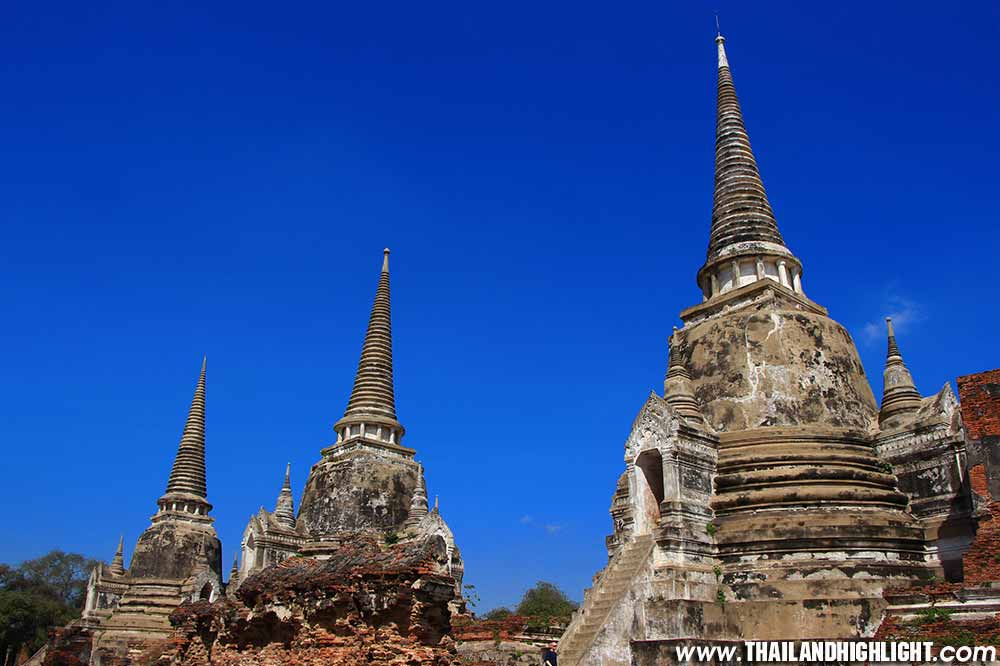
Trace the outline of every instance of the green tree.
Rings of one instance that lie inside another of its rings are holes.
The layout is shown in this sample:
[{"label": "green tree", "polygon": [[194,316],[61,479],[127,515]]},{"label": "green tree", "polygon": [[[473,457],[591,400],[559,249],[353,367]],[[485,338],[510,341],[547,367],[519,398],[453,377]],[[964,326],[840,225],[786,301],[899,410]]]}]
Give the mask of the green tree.
[{"label": "green tree", "polygon": [[55,600],[29,592],[2,590],[0,594],[0,654],[6,654],[8,648],[12,648],[11,652],[17,654],[23,646],[27,646],[29,653],[33,653],[45,642],[49,628],[67,623],[77,615],[74,610]]},{"label": "green tree", "polygon": [[86,586],[90,572],[98,563],[79,554],[55,550],[38,558],[21,563],[10,577],[4,588],[29,592],[48,597],[74,609],[81,609],[85,600]]},{"label": "green tree", "polygon": [[491,610],[482,617],[487,620],[502,620],[509,617],[513,614],[511,610],[505,607],[499,607]]},{"label": "green tree", "polygon": [[91,570],[98,562],[80,555],[56,550],[36,559],[26,561],[15,567],[0,563],[0,660],[7,654],[8,649],[15,654],[24,646],[32,653],[46,641],[48,629],[62,625],[79,616],[85,599],[87,581]]},{"label": "green tree", "polygon": [[567,597],[556,585],[540,580],[535,586],[526,591],[516,610],[517,615],[529,616],[542,619],[548,622],[554,620],[567,622],[578,605]]}]

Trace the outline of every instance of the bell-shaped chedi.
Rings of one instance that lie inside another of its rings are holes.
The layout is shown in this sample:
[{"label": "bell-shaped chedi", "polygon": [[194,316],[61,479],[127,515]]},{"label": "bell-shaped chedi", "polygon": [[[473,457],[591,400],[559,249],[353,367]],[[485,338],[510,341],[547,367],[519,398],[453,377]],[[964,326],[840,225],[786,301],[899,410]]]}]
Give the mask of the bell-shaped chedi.
[{"label": "bell-shaped chedi", "polygon": [[[929,575],[918,525],[907,511],[908,500],[873,452],[878,409],[854,343],[847,331],[801,291],[802,264],[785,245],[763,185],[736,94],[722,35],[717,37],[718,79],[715,194],[707,262],[699,275],[706,300],[681,314],[685,326],[672,337],[671,362],[686,367],[695,398],[719,439],[711,507],[715,515],[717,553],[725,572],[766,583],[788,602],[803,603],[811,592],[796,581],[815,575],[839,582],[827,584],[842,598],[864,599],[871,593],[853,580],[861,573],[893,579]],[[848,613],[823,630],[846,636]],[[803,630],[819,636],[822,631],[814,627]],[[833,564],[843,553],[847,563]]]},{"label": "bell-shaped chedi", "polygon": [[826,309],[805,296],[802,290],[802,264],[785,245],[761,179],[734,85],[722,35],[716,38],[718,53],[718,84],[713,211],[707,259],[697,275],[704,301],[680,313],[685,325],[672,341],[672,357],[690,373],[692,388],[707,422],[719,432],[767,426],[826,425],[837,428],[871,429],[878,409],[851,336],[840,324],[828,317]]},{"label": "bell-shaped chedi", "polygon": [[391,535],[395,538],[414,531],[424,522],[428,513],[421,466],[414,460],[415,450],[402,445],[405,429],[397,418],[393,371],[389,255],[386,249],[350,398],[343,416],[334,426],[336,442],[322,450],[322,458],[312,469],[303,492],[296,527],[309,537],[302,549],[303,554],[321,555],[335,550],[339,544],[359,534]]},{"label": "bell-shaped chedi", "polygon": [[207,498],[205,454],[206,370],[207,358],[203,362],[165,493],[157,501],[158,511],[152,518],[152,525],[139,537],[129,570],[132,577],[183,579],[189,577],[197,569],[208,566],[221,580],[221,546],[212,524],[214,520],[208,514],[212,507]]},{"label": "bell-shaped chedi", "polygon": [[881,617],[883,588],[939,574],[940,562],[930,555],[925,529],[909,511],[909,496],[900,490],[892,468],[876,452],[878,409],[851,335],[802,291],[802,264],[785,243],[763,184],[736,93],[724,40],[719,34],[714,198],[707,259],[697,275],[703,301],[679,314],[684,325],[671,336],[663,399],[652,395],[641,411],[625,444],[625,468],[612,502],[613,534],[608,537],[610,563],[599,575],[560,645],[560,661],[569,666],[598,663],[609,653],[637,663],[666,661],[673,641],[695,636],[703,640],[843,638],[871,635]]},{"label": "bell-shaped chedi", "polygon": [[350,534],[359,532],[382,533],[400,530],[408,516],[412,497],[418,486],[419,465],[414,461],[415,450],[400,445],[405,429],[396,417],[395,394],[393,378],[389,254],[387,248],[383,254],[382,266],[350,398],[343,417],[334,426],[338,441],[322,451],[322,459],[313,467],[304,489],[298,519],[309,536],[313,546],[324,549],[339,543]]},{"label": "bell-shaped chedi", "polygon": [[88,584],[87,597],[82,620],[87,627],[94,628],[92,651],[102,659],[123,658],[138,643],[165,637],[170,632],[169,613],[184,601],[216,598],[222,591],[221,566],[221,545],[208,514],[212,507],[207,500],[205,452],[206,363],[204,359],[165,492],[157,501],[157,512],[151,517],[151,524],[138,539],[128,569],[124,567],[122,539],[109,568],[97,568]]}]

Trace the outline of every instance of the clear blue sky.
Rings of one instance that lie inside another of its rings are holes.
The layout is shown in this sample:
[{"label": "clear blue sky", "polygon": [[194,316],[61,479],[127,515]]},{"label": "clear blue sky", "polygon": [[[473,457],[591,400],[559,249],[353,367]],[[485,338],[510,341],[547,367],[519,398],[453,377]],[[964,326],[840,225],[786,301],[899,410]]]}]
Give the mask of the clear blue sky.
[{"label": "clear blue sky", "polygon": [[0,512],[8,520],[0,561],[15,562],[58,547],[110,559],[121,532],[130,551],[164,488],[203,353],[208,355],[208,482],[227,570],[250,513],[275,501],[286,461],[291,461],[296,497],[347,402],[384,246],[391,246],[398,412],[457,539],[485,608],[514,602],[536,579],[552,580],[577,599],[605,558],[608,509],[631,421],[650,390],[662,390],[667,337],[679,311],[700,299],[693,275],[704,259],[710,218],[716,81],[713,11],[718,9],[750,134],[786,242],[804,262],[806,291],[854,334],[877,395],[881,393],[882,316],[896,313],[900,346],[921,390],[929,394],[957,376],[999,366],[997,297],[998,3],[745,3],[714,3],[422,3],[375,4],[173,3],[5,3],[0,10],[0,215],[0,288],[4,312],[0,428],[5,450]]}]

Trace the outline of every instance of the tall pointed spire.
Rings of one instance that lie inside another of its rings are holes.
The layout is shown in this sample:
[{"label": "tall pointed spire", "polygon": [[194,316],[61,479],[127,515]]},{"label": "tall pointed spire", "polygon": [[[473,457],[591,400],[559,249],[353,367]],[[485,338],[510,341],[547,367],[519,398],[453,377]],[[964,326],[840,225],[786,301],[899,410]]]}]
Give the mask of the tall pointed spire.
[{"label": "tall pointed spire", "polygon": [[715,155],[715,175],[711,229],[706,262],[699,272],[699,283],[707,298],[767,277],[797,292],[802,292],[797,279],[802,266],[785,245],[763,184],[745,125],[730,69],[723,36],[719,33],[716,38],[718,57],[717,112]]},{"label": "tall pointed spire", "polygon": [[886,363],[884,371],[884,387],[882,403],[879,415],[879,423],[884,424],[890,419],[896,416],[914,413],[920,408],[922,398],[916,388],[910,372],[904,362],[896,340],[891,318],[886,318],[888,338]]},{"label": "tall pointed spire", "polygon": [[709,259],[719,256],[728,246],[745,241],[763,241],[784,247],[784,243],[764,188],[744,122],[724,46],[725,39],[720,33],[716,39],[718,50],[717,117],[716,139],[715,184],[711,233],[708,253]]},{"label": "tall pointed spire", "polygon": [[396,417],[393,376],[389,265],[389,248],[383,250],[383,263],[352,392],[343,418],[334,426],[342,440],[357,437],[382,440],[398,444],[404,430]]},{"label": "tall pointed spire", "polygon": [[123,550],[124,538],[122,534],[114,556],[110,566],[111,573],[119,576],[124,575],[124,569]]},{"label": "tall pointed spire", "polygon": [[167,486],[166,493],[159,501],[161,511],[178,510],[201,515],[206,514],[211,507],[206,500],[207,494],[205,456],[205,435],[206,377],[207,357],[204,357],[199,377]]},{"label": "tall pointed spire", "polygon": [[295,528],[295,522],[294,501],[290,483],[290,463],[287,464],[284,482],[278,497],[275,510],[274,515],[278,522],[284,526],[293,529]]}]

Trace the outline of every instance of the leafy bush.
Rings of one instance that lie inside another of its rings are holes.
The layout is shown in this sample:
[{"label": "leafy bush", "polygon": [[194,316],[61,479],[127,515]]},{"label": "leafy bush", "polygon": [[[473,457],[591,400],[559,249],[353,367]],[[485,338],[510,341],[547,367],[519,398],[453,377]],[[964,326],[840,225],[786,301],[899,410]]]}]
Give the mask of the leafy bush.
[{"label": "leafy bush", "polygon": [[535,586],[526,591],[516,610],[516,614],[540,619],[547,624],[553,621],[568,621],[578,604],[569,599],[556,585],[540,580]]},{"label": "leafy bush", "polygon": [[920,624],[926,624],[941,621],[950,621],[952,612],[932,606],[925,609],[920,609],[915,613],[918,617],[917,622]]},{"label": "leafy bush", "polygon": [[505,607],[498,607],[487,612],[483,617],[486,620],[491,620],[496,621],[505,619],[513,614],[511,610]]}]

